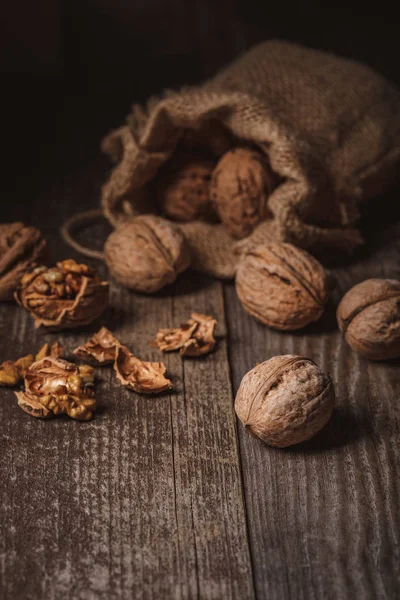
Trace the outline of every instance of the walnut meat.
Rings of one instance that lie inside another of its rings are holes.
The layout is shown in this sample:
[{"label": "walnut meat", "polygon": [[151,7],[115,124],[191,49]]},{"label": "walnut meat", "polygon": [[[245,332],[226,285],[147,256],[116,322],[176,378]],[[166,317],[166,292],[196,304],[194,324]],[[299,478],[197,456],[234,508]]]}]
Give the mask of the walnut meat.
[{"label": "walnut meat", "polygon": [[175,221],[185,222],[200,219],[215,220],[215,212],[210,199],[210,183],[212,172],[214,168],[214,163],[201,157],[188,155],[169,162],[165,165],[163,171],[157,179],[157,191],[158,203],[163,213]]},{"label": "walnut meat", "polygon": [[236,276],[236,288],[239,299],[247,312],[266,325],[281,330],[296,330],[319,318],[322,314],[328,298],[328,288],[326,272],[320,263],[306,252],[289,244],[270,242],[269,243],[258,246],[246,254],[239,263]]},{"label": "walnut meat", "polygon": [[8,300],[12,300],[14,292],[18,285],[20,280],[24,273],[31,270],[35,264],[44,262],[47,257],[47,245],[39,230],[33,227],[26,226],[22,223],[17,222],[9,224],[0,224],[0,301]]},{"label": "walnut meat", "polygon": [[190,258],[187,244],[183,234],[174,224],[160,217],[149,215],[142,215],[118,227],[107,239],[104,250],[107,264],[113,276],[124,286],[142,293],[152,293],[173,282],[179,274],[189,266]]},{"label": "walnut meat", "polygon": [[275,357],[256,366],[243,377],[235,401],[235,411],[248,432],[272,446],[283,448],[308,440],[324,427],[331,417],[335,400],[334,388],[329,375],[324,374],[312,360],[300,356],[285,355]]},{"label": "walnut meat", "polygon": [[51,330],[57,330],[74,328],[91,323],[102,313],[108,304],[109,283],[105,281],[101,281],[90,268],[83,264],[78,264],[73,260],[69,259],[57,263],[55,268],[38,267],[23,276],[15,295],[18,303],[31,313],[35,320],[35,327],[41,327]]},{"label": "walnut meat", "polygon": [[213,173],[211,185],[211,197],[221,220],[233,236],[240,239],[249,235],[258,223],[264,220],[268,214],[268,199],[274,187],[274,178],[271,170],[263,154],[254,150],[243,148],[236,148],[224,154],[218,163]]},{"label": "walnut meat", "polygon": [[387,279],[369,279],[351,288],[342,299],[337,310],[337,318],[340,330],[342,331],[347,342],[353,350],[371,360],[384,360],[400,357],[400,281]]}]

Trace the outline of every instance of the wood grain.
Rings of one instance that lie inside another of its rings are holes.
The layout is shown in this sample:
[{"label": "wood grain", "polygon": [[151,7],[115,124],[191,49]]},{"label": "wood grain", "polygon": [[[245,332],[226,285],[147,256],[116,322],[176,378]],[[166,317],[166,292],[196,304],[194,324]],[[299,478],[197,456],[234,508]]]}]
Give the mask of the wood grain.
[{"label": "wood grain", "polygon": [[[0,595],[1,599],[118,598],[253,598],[253,589],[226,343],[222,287],[220,283],[199,276],[183,278],[168,290],[149,299],[112,286],[112,308],[102,321],[142,359],[161,360],[160,352],[147,346],[159,327],[169,327],[184,321],[192,310],[213,314],[218,320],[221,338],[216,352],[202,360],[181,360],[177,354],[166,355],[165,361],[175,386],[174,393],[156,397],[141,396],[118,386],[111,369],[99,370],[99,409],[95,420],[84,424],[65,419],[43,421],[34,419],[19,410],[11,390],[0,389],[0,441],[2,452],[0,467],[1,536],[0,541]],[[89,203],[101,175],[85,166],[82,177],[71,178],[49,192],[44,191],[33,208],[34,222],[41,224],[56,259],[72,255],[59,240],[58,227],[62,219],[75,209],[77,197]],[[1,305],[0,310],[0,360],[17,357],[56,337],[35,332],[30,317],[14,305]],[[83,330],[59,335],[69,352],[97,329],[97,325]],[[48,207],[52,198],[57,198],[57,213],[49,214]],[[94,234],[85,237],[86,243],[95,243]]]},{"label": "wood grain", "polygon": [[[234,388],[238,388],[243,375],[257,363],[279,354],[293,353],[308,356],[332,374],[337,394],[337,406],[332,420],[325,430],[308,443],[284,451],[270,448],[247,434],[240,425],[239,434],[246,503],[257,597],[273,599],[294,598],[298,599],[395,598],[400,594],[400,564],[399,560],[400,520],[398,508],[400,496],[399,397],[400,390],[399,361],[380,363],[369,362],[351,351],[336,328],[334,304],[330,306],[321,322],[295,334],[275,333],[249,317],[239,304],[233,286],[228,286],[225,293],[228,318],[230,358]],[[400,278],[400,226],[394,226],[381,233],[372,243],[369,254],[344,267],[332,271],[337,286],[332,297],[335,303],[354,284],[368,277],[387,277]]]}]

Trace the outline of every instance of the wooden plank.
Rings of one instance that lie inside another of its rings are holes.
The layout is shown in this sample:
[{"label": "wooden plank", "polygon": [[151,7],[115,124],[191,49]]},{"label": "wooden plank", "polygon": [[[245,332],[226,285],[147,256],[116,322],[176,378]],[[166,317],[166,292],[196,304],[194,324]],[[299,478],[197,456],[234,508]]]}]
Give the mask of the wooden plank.
[{"label": "wooden plank", "polygon": [[[1,448],[0,475],[1,534],[0,539],[0,597],[6,599],[57,598],[253,598],[253,591],[226,343],[222,337],[216,352],[203,360],[182,360],[175,354],[167,355],[165,361],[175,385],[175,392],[159,397],[143,397],[118,386],[111,369],[99,370],[100,384],[98,388],[99,410],[94,421],[85,424],[63,419],[40,421],[29,417],[18,408],[10,390],[0,390],[0,444]],[[212,314],[219,320],[219,333],[224,334],[224,312],[221,284],[204,277],[184,277],[167,291],[150,298],[133,294],[112,284],[112,309],[102,321],[143,359],[160,360],[160,352],[147,346],[159,327],[169,327],[184,321],[193,309]],[[33,209],[34,223],[40,224],[50,240],[53,253],[57,258],[73,254],[59,241],[58,226],[79,204],[82,209],[95,198],[101,174],[85,166],[83,176],[60,182],[59,186],[43,192]],[[40,334],[34,331],[31,320],[19,307],[1,305],[0,310],[0,359],[13,358],[38,347],[46,340],[60,339],[70,351],[99,326],[60,335]],[[57,212],[47,209],[57,198]],[[85,236],[85,242],[95,243],[93,236]]]},{"label": "wooden plank", "polygon": [[[313,440],[292,449],[280,450],[271,448],[250,436],[239,426],[240,445],[252,557],[257,597],[272,600],[297,599],[396,598],[400,593],[400,522],[399,511],[400,487],[399,402],[400,384],[399,371],[400,361],[374,363],[357,356],[344,342],[336,326],[334,305],[330,306],[321,322],[294,334],[275,332],[257,323],[244,312],[237,300],[233,285],[226,288],[230,356],[234,389],[238,388],[243,375],[257,363],[279,354],[292,353],[308,356],[333,375],[337,396],[337,408],[329,425]],[[346,290],[358,282],[371,276],[400,278],[400,224],[385,231],[374,241],[364,257],[333,271],[338,284],[332,298],[336,304]]]}]

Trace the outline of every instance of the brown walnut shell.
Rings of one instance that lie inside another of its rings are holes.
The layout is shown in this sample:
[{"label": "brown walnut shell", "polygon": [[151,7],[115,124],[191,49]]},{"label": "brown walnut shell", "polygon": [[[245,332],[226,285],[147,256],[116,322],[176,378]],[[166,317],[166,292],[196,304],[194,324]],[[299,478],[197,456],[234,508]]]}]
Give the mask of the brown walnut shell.
[{"label": "brown walnut shell", "polygon": [[94,271],[85,265],[76,263],[72,258],[57,263],[55,268],[37,267],[22,277],[20,284],[15,293],[15,297],[18,303],[31,313],[35,320],[35,327],[40,327],[54,331],[75,328],[92,323],[101,314],[108,305],[109,283],[96,277]]},{"label": "brown walnut shell", "polygon": [[163,171],[157,179],[157,191],[158,203],[163,213],[175,221],[186,222],[200,219],[215,220],[215,212],[210,199],[210,182],[215,163],[202,157],[187,155],[168,162],[164,167]]},{"label": "brown walnut shell", "polygon": [[274,176],[263,154],[252,149],[236,148],[224,154],[218,163],[214,171],[211,184],[211,197],[220,218],[232,236],[240,239],[249,235],[258,223],[266,219],[268,215],[268,199],[274,187]]},{"label": "brown walnut shell", "polygon": [[350,289],[341,300],[337,310],[337,318],[339,327],[344,335],[346,341],[354,351],[371,360],[385,360],[400,357],[400,281],[388,279],[368,279]]},{"label": "brown walnut shell", "polygon": [[0,224],[0,301],[12,300],[14,292],[17,287],[22,276],[28,271],[32,269],[35,264],[44,262],[47,257],[47,245],[40,231],[36,228],[27,226],[19,222],[7,224]]},{"label": "brown walnut shell", "polygon": [[334,388],[330,377],[321,371],[313,361],[304,357],[292,355],[274,357],[256,366],[243,377],[235,401],[235,411],[248,432],[271,446],[283,448],[308,440],[324,427],[331,417],[335,400]]},{"label": "brown walnut shell", "polygon": [[296,330],[321,317],[328,298],[328,286],[326,272],[320,263],[305,251],[286,243],[269,242],[256,247],[245,255],[239,263],[236,275],[236,290],[240,301],[247,312],[266,325],[281,330]]},{"label": "brown walnut shell", "polygon": [[116,280],[126,287],[144,293],[152,293],[173,282],[179,274],[190,265],[190,253],[184,236],[177,226],[163,218],[151,215],[142,215],[120,226],[108,237],[104,249],[106,262],[112,274]]}]

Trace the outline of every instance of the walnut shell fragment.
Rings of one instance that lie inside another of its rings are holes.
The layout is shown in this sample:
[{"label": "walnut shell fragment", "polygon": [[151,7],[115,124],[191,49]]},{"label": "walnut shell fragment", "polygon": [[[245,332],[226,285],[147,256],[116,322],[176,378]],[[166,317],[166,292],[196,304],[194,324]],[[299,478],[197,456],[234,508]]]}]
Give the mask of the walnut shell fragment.
[{"label": "walnut shell fragment", "polygon": [[24,273],[31,270],[38,263],[43,263],[47,257],[47,245],[40,231],[33,227],[27,226],[19,222],[7,224],[0,224],[0,301],[5,301],[12,300],[14,292],[18,285],[20,280]]},{"label": "walnut shell fragment", "polygon": [[151,345],[158,347],[162,352],[167,352],[179,350],[181,356],[198,357],[209,353],[214,349],[216,342],[214,335],[216,320],[212,317],[198,313],[192,313],[190,318],[178,328],[160,329]]},{"label": "walnut shell fragment", "polygon": [[18,406],[25,412],[31,416],[44,419],[53,417],[53,413],[45,406],[32,395],[25,392],[14,392],[17,398]]},{"label": "walnut shell fragment", "polygon": [[400,357],[400,281],[389,279],[368,279],[350,289],[341,300],[337,310],[337,318],[339,327],[344,335],[346,341],[354,351],[371,360],[386,360]]},{"label": "walnut shell fragment", "polygon": [[82,345],[76,348],[73,352],[76,356],[87,363],[92,364],[95,366],[102,366],[114,363],[116,348],[119,342],[106,327],[102,327],[95,335]]},{"label": "walnut shell fragment", "polygon": [[151,215],[142,215],[118,227],[108,238],[104,246],[105,259],[110,271],[117,281],[126,287],[144,293],[154,293],[166,285],[171,283],[190,265],[190,253],[184,236],[177,226],[163,218]]},{"label": "walnut shell fragment", "polygon": [[94,271],[84,264],[77,264],[72,258],[57,263],[55,268],[38,267],[23,276],[20,285],[15,294],[17,302],[27,310],[35,318],[35,327],[42,327],[49,330],[59,330],[79,327],[91,323],[102,313],[108,304],[109,283],[96,277]]},{"label": "walnut shell fragment", "polygon": [[313,361],[304,357],[292,355],[285,355],[272,358],[256,366],[243,377],[235,401],[235,411],[248,432],[272,446],[283,448],[308,440],[324,427],[331,417],[335,400],[334,388],[330,377],[321,371]]},{"label": "walnut shell fragment", "polygon": [[[33,416],[38,416],[46,418],[63,413],[76,420],[88,420],[93,418],[96,407],[96,401],[93,388],[94,382],[94,369],[86,365],[78,366],[63,359],[52,357],[46,357],[33,363],[27,370],[25,374],[25,393],[16,393],[19,405],[27,412]],[[44,411],[41,415],[37,402],[52,414],[49,414]]]},{"label": "walnut shell fragment", "polygon": [[165,377],[166,369],[165,365],[160,362],[146,362],[139,359],[132,354],[126,346],[118,345],[115,358],[114,367],[118,380],[124,385],[136,392],[150,394],[158,394],[173,388],[172,382]]},{"label": "walnut shell fragment", "polygon": [[226,152],[219,161],[213,173],[211,185],[211,197],[220,218],[232,236],[241,239],[249,235],[258,223],[266,219],[269,213],[268,206],[268,199],[274,187],[274,177],[265,156],[261,152],[251,149],[238,147]]},{"label": "walnut shell fragment", "polygon": [[320,263],[305,251],[286,243],[267,242],[249,251],[240,261],[236,275],[236,290],[239,298],[244,308],[249,314],[268,326],[281,330],[296,330],[321,317],[328,298],[328,284],[326,272]]},{"label": "walnut shell fragment", "polygon": [[197,155],[184,154],[166,163],[157,178],[157,191],[158,203],[163,213],[174,220],[182,222],[192,221],[198,219],[215,220],[216,216],[215,211],[210,199],[210,181],[214,166],[214,162]]}]

